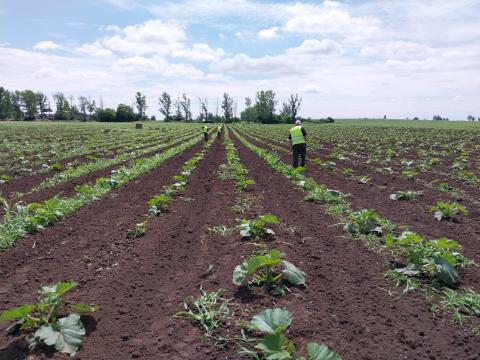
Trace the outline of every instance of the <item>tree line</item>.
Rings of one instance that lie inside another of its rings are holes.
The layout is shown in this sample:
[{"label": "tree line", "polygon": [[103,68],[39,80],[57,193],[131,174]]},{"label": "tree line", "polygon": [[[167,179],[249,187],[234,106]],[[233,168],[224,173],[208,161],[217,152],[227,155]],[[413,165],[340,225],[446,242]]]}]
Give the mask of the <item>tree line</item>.
[{"label": "tree line", "polygon": [[[102,99],[96,100],[82,95],[76,99],[72,96],[68,97],[64,93],[58,92],[52,95],[54,110],[48,96],[44,93],[30,90],[18,91],[10,91],[0,86],[0,120],[34,120],[38,119],[53,120],[70,120],[112,122],[126,122],[142,120],[156,120],[154,116],[147,118],[146,111],[148,107],[145,95],[137,91],[131,106],[126,104],[118,104],[116,109],[104,108]],[[292,94],[282,105],[281,110],[277,113],[278,100],[275,93],[271,90],[263,90],[256,93],[254,100],[249,97],[245,98],[245,109],[237,115],[238,101],[226,92],[220,99],[210,103],[207,98],[198,98],[199,110],[198,116],[193,117],[192,108],[192,100],[184,93],[175,99],[168,92],[163,92],[158,100],[159,112],[163,115],[164,121],[197,122],[233,122],[240,121],[264,123],[290,123],[298,119],[298,113],[303,100],[296,94]]]}]

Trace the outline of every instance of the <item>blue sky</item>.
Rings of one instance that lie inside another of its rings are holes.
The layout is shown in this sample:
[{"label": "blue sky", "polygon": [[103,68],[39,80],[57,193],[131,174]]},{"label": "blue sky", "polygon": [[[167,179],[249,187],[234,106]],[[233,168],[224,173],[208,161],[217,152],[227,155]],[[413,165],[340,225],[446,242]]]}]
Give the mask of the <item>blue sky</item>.
[{"label": "blue sky", "polygon": [[211,0],[161,1],[139,0],[88,0],[80,1],[58,0],[0,0],[0,85],[15,90],[30,89],[41,90],[49,94],[59,91],[75,97],[83,95],[103,99],[106,106],[113,106],[120,102],[130,104],[136,91],[145,92],[150,107],[148,113],[158,115],[157,98],[164,90],[176,97],[185,92],[193,99],[193,112],[197,112],[196,98],[207,97],[212,111],[219,96],[226,91],[236,98],[240,112],[246,96],[254,97],[257,90],[274,89],[280,103],[291,93],[298,93],[304,98],[300,115],[316,117],[379,117],[384,115],[401,118],[418,116],[428,118],[437,113],[451,118],[464,119],[469,113],[480,117],[480,1],[467,0],[445,1],[424,0],[348,1],[296,1]]}]

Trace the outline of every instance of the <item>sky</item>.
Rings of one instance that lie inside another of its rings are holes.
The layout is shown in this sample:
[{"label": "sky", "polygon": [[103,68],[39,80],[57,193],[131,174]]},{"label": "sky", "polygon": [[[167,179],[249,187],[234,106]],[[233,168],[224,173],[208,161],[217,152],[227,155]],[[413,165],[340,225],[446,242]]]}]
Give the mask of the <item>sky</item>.
[{"label": "sky", "polygon": [[87,96],[103,100],[105,106],[115,107],[119,103],[132,104],[135,92],[140,91],[147,96],[148,114],[158,116],[158,97],[165,90],[175,98],[185,92],[192,100],[192,112],[199,113],[198,97],[207,98],[210,112],[215,113],[217,100],[225,91],[236,99],[238,113],[243,109],[245,96],[254,98],[257,91],[273,89],[280,104],[292,93],[298,93],[303,99],[299,116],[317,118],[331,116],[335,118],[355,117],[430,118],[435,114],[454,119],[464,119],[470,114],[480,118],[480,0],[286,1],[242,0],[189,0],[167,1],[139,0],[0,0],[0,85],[11,90],[37,89],[50,95],[58,91],[74,97]]}]

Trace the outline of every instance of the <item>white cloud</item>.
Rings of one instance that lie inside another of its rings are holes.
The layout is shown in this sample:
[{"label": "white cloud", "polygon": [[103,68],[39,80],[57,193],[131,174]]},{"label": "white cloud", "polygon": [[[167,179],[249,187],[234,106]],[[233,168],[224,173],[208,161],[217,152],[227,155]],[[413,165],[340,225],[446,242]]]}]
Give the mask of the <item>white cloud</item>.
[{"label": "white cloud", "polygon": [[112,51],[111,51],[103,46],[102,45],[99,41],[94,41],[96,42],[84,44],[74,49],[74,51],[80,54],[81,54],[94,57],[108,57],[113,55]]},{"label": "white cloud", "polygon": [[302,93],[313,94],[325,94],[326,92],[327,91],[323,88],[319,86],[315,85],[308,85],[301,87],[297,90]]},{"label": "white cloud", "polygon": [[172,51],[171,56],[175,57],[179,57],[187,59],[191,61],[211,61],[219,59],[225,55],[225,51],[220,48],[215,49],[211,48],[208,44],[202,43],[197,43],[199,44],[194,44],[192,48],[188,49],[185,48]]},{"label": "white cloud", "polygon": [[329,54],[338,53],[342,50],[342,46],[337,42],[333,40],[329,39],[322,39],[321,41],[314,39],[308,39],[303,41],[301,45],[295,48],[287,49],[286,53],[292,56],[297,55],[322,55]]},{"label": "white cloud", "polygon": [[166,70],[164,74],[165,76],[172,77],[180,77],[184,79],[198,79],[202,78],[203,74],[203,72],[202,71],[197,69],[193,66],[188,64],[171,64]]},{"label": "white cloud", "polygon": [[349,12],[348,6],[332,1],[324,1],[323,5],[318,5],[297,3],[286,10],[292,15],[283,28],[284,32],[290,32],[300,34],[339,34],[360,37],[369,36],[377,32],[381,21],[374,17],[354,16]]},{"label": "white cloud", "polygon": [[271,28],[260,30],[258,33],[258,38],[262,40],[269,40],[274,39],[279,37],[279,32],[278,34],[279,28],[277,27],[271,27]]},{"label": "white cloud", "polygon": [[365,46],[361,48],[360,55],[365,57],[369,57],[377,55],[379,52],[379,50],[374,46]]},{"label": "white cloud", "polygon": [[103,3],[117,7],[125,10],[130,9],[136,5],[136,1],[132,0],[97,0],[98,2]]},{"label": "white cloud", "polygon": [[33,48],[34,50],[45,51],[53,50],[57,50],[61,48],[61,46],[52,41],[40,41],[42,42],[38,42]]}]

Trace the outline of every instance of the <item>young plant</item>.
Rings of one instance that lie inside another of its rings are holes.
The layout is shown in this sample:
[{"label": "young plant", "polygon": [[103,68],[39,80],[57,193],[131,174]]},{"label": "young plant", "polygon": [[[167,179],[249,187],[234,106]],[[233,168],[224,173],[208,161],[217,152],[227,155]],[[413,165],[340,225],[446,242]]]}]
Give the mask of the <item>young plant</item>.
[{"label": "young plant", "polygon": [[293,285],[301,285],[305,283],[305,273],[290,262],[283,260],[281,252],[277,249],[273,249],[268,253],[264,255],[259,255],[253,256],[241,264],[236,266],[233,273],[233,283],[240,286],[245,283],[248,278],[252,278],[251,284],[264,287],[265,291],[277,295],[284,295],[284,286],[281,285],[281,280],[284,279]]},{"label": "young plant", "polygon": [[350,233],[354,234],[356,233],[365,235],[374,234],[380,236],[384,234],[393,230],[394,225],[387,220],[383,218],[375,211],[371,209],[364,209],[359,211],[351,213],[350,216],[350,222],[344,225],[344,229]]},{"label": "young plant", "polygon": [[144,221],[140,223],[138,223],[136,224],[134,229],[129,230],[127,233],[127,238],[131,239],[143,237],[145,235],[146,231],[146,227],[148,223],[148,221]]},{"label": "young plant", "polygon": [[419,191],[413,191],[407,190],[409,191],[398,191],[392,194],[390,194],[389,198],[396,201],[399,200],[411,201],[415,199],[423,194],[423,192]]},{"label": "young plant", "polygon": [[394,268],[396,271],[407,276],[425,276],[435,278],[450,287],[454,286],[458,281],[458,275],[455,268],[460,266],[465,267],[472,265],[474,263],[462,255],[459,251],[461,251],[461,246],[453,240],[442,238],[435,240],[426,240],[420,235],[407,231],[396,237],[389,235],[385,240],[386,246],[395,246],[400,248],[406,260],[406,266]]},{"label": "young plant", "polygon": [[167,212],[171,198],[172,197],[166,194],[167,193],[164,193],[157,195],[150,199],[147,203],[149,208],[148,211],[149,215],[158,215],[161,213]]},{"label": "young plant", "polygon": [[408,179],[413,180],[415,180],[418,175],[418,172],[411,170],[403,170],[401,174]]},{"label": "young plant", "polygon": [[256,219],[250,220],[243,220],[239,226],[240,234],[242,238],[257,238],[275,235],[274,231],[266,227],[267,224],[278,224],[279,222],[277,217],[271,214],[267,214],[261,216]]},{"label": "young plant", "polygon": [[175,317],[186,318],[194,321],[200,328],[207,337],[211,336],[214,330],[233,316],[234,314],[230,307],[230,300],[223,299],[222,296],[223,290],[221,289],[207,293],[200,288],[201,294],[198,298],[189,297],[184,303],[184,311],[180,311],[175,314]]},{"label": "young plant", "polygon": [[241,353],[250,355],[257,360],[291,360],[295,359],[300,360],[341,360],[341,357],[327,346],[313,342],[307,343],[307,356],[296,357],[296,351],[294,343],[284,334],[291,324],[293,319],[291,313],[287,310],[275,308],[276,309],[266,309],[255,315],[248,324],[249,328],[265,335],[260,342],[254,346],[255,351],[243,348]]},{"label": "young plant", "polygon": [[452,311],[452,316],[454,320],[460,323],[463,323],[465,319],[473,316],[480,317],[480,295],[471,289],[467,289],[462,291],[458,291],[447,288],[443,290],[444,299],[441,300],[439,306],[447,310]]},{"label": "young plant", "polygon": [[0,186],[1,184],[5,184],[9,183],[10,179],[10,177],[6,175],[2,175],[1,177],[0,175]]},{"label": "young plant", "polygon": [[235,183],[235,188],[238,190],[243,191],[247,190],[247,187],[255,184],[255,181],[252,179],[242,179],[244,180],[240,180]]},{"label": "young plant", "polygon": [[328,204],[337,204],[345,202],[344,195],[343,193],[338,191],[326,188],[326,186],[322,185],[317,185],[311,190],[310,190],[304,198],[304,200],[309,201],[318,202]]},{"label": "young plant", "polygon": [[358,183],[361,184],[369,184],[371,180],[371,177],[367,176],[359,176],[356,178]]},{"label": "young plant", "polygon": [[434,212],[435,219],[439,221],[444,220],[451,221],[455,221],[458,214],[468,215],[468,210],[463,206],[457,203],[449,203],[441,201],[438,201],[435,206],[430,208],[430,212]]},{"label": "young plant", "polygon": [[[0,316],[0,321],[9,321],[16,320],[16,323],[6,329],[10,332],[15,332],[19,331],[28,334],[25,336],[31,350],[40,344],[54,347],[56,351],[62,352],[74,356],[77,351],[86,332],[78,314],[95,312],[97,307],[82,303],[67,307],[67,302],[62,300],[61,297],[73,288],[77,286],[76,282],[70,281],[68,282],[62,282],[49,286],[44,286],[39,289],[40,302],[32,304],[26,304],[4,311]],[[64,317],[59,316],[70,311],[74,312]]]},{"label": "young plant", "polygon": [[353,169],[349,168],[345,168],[342,170],[342,174],[347,177],[352,177],[353,175]]}]

